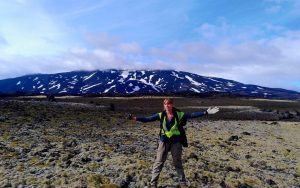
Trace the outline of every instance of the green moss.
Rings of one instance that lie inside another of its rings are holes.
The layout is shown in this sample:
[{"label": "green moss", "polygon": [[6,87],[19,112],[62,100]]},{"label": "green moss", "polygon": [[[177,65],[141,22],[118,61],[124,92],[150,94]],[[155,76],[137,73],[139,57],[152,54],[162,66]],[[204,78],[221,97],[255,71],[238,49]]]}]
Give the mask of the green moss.
[{"label": "green moss", "polygon": [[38,157],[32,157],[29,162],[32,166],[40,168],[47,168],[51,166],[51,164],[50,163],[46,163],[42,161],[40,161]]},{"label": "green moss", "polygon": [[209,171],[203,171],[203,176],[206,176],[210,178],[215,178],[216,176],[216,174]]},{"label": "green moss", "polygon": [[10,139],[10,134],[7,132],[5,132],[1,137],[3,141],[8,141],[9,137]]},{"label": "green moss", "polygon": [[88,187],[95,188],[100,186],[98,185],[105,184],[110,184],[110,179],[106,177],[99,174],[89,174],[87,177],[87,178]]},{"label": "green moss", "polygon": [[3,153],[2,156],[0,153],[0,157],[2,157],[4,159],[14,159],[18,157],[18,154],[14,152],[5,152],[7,153]]},{"label": "green moss", "polygon": [[22,124],[30,123],[34,121],[33,120],[32,117],[23,117],[19,118],[18,122]]},{"label": "green moss", "polygon": [[97,171],[100,167],[100,165],[98,163],[94,162],[90,163],[87,165],[87,167],[88,169],[92,171]]},{"label": "green moss", "polygon": [[51,184],[53,183],[49,180],[47,179],[43,181],[43,187],[46,188],[55,188],[55,186]]},{"label": "green moss", "polygon": [[113,149],[110,145],[106,144],[104,146],[104,150],[108,152],[114,151],[113,150]]},{"label": "green moss", "polygon": [[59,180],[54,180],[53,185],[56,187],[60,187],[64,184],[63,179],[57,179]]},{"label": "green moss", "polygon": [[122,144],[126,145],[130,145],[133,144],[133,140],[125,140]]},{"label": "green moss", "polygon": [[98,187],[100,188],[119,188],[117,185],[113,184],[104,184],[100,186]]},{"label": "green moss", "polygon": [[229,178],[225,180],[226,187],[230,188],[234,188],[238,187],[238,186],[240,183],[240,181],[236,179],[233,179]]},{"label": "green moss", "polygon": [[275,168],[279,171],[285,171],[290,168],[289,165],[288,165],[284,163],[279,163],[279,162],[275,164]]},{"label": "green moss", "polygon": [[38,178],[34,176],[28,176],[26,179],[26,183],[32,185],[33,183],[33,185],[38,183]]},{"label": "green moss", "polygon": [[36,157],[31,157],[30,161],[28,162],[32,165],[36,165],[39,161],[40,160]]},{"label": "green moss", "polygon": [[26,143],[27,142],[17,141],[13,141],[10,143],[10,147],[16,148],[14,147],[26,148],[30,148],[30,144]]},{"label": "green moss", "polygon": [[296,176],[300,177],[300,162],[297,162],[295,169],[296,175]]},{"label": "green moss", "polygon": [[251,176],[244,176],[242,179],[243,183],[245,183],[251,186],[256,187],[262,187],[262,183],[258,178]]},{"label": "green moss", "polygon": [[62,177],[68,177],[68,174],[65,170],[62,174]]},{"label": "green moss", "polygon": [[283,151],[283,155],[288,158],[293,158],[291,159],[296,158],[296,153],[290,150],[286,149]]},{"label": "green moss", "polygon": [[23,164],[21,164],[17,166],[16,169],[18,172],[22,172],[26,169],[25,168]]},{"label": "green moss", "polygon": [[137,160],[137,164],[141,167],[143,167],[147,168],[152,165],[152,164],[144,160]]},{"label": "green moss", "polygon": [[53,142],[64,142],[66,138],[64,136],[50,135],[46,135],[49,133],[45,132],[44,131],[45,138],[50,141]]}]

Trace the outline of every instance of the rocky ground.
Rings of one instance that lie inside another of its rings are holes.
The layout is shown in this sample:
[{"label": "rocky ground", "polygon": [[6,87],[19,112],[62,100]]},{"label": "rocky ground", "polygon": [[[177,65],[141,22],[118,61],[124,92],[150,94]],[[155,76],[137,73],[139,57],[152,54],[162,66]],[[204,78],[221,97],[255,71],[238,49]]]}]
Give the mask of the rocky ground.
[{"label": "rocky ground", "polygon": [[[60,102],[0,100],[0,187],[108,187],[147,187],[149,181],[156,148],[159,128],[158,122],[141,124],[126,120],[125,115],[131,111],[130,106],[127,111],[123,109],[114,111],[104,106],[93,103],[83,104]],[[222,118],[217,119],[201,118],[190,120],[187,129],[189,141],[189,147],[184,150],[183,160],[187,178],[191,187],[300,187],[300,121],[278,121],[267,116],[266,120],[237,120]],[[172,164],[171,156],[169,156],[160,178],[160,186],[169,188],[178,186],[176,172]],[[246,114],[253,112],[252,108],[246,108]],[[234,117],[241,116],[241,110],[237,113]],[[259,117],[260,113],[256,112],[254,117]],[[229,113],[224,107],[223,114]],[[143,114],[141,110],[136,110],[137,113]]]}]

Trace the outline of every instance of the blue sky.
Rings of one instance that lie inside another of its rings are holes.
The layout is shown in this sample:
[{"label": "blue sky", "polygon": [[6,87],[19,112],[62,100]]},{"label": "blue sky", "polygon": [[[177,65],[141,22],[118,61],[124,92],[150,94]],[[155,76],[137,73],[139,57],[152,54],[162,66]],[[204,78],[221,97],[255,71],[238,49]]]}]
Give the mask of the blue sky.
[{"label": "blue sky", "polygon": [[278,87],[300,91],[300,19],[300,1],[296,0],[209,0],[205,1],[193,0],[151,0],[147,1],[129,0],[88,0],[84,1],[70,0],[1,0],[0,8],[0,79],[35,73],[53,73],[77,70],[88,70],[116,68],[125,69],[172,69],[191,72],[206,76],[212,76],[235,80],[240,82],[271,87]]}]

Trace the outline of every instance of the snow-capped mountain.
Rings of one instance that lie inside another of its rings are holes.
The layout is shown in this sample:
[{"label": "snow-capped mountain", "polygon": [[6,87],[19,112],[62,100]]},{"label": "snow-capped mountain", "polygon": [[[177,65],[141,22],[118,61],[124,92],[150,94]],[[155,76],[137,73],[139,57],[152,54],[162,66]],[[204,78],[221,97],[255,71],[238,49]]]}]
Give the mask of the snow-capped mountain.
[{"label": "snow-capped mountain", "polygon": [[78,71],[53,74],[37,74],[8,79],[0,80],[0,93],[4,94],[21,93],[46,94],[84,95],[89,94],[146,94],[150,93],[154,94],[173,93],[203,93],[218,92],[257,97],[274,98],[287,98],[300,99],[300,93],[283,89],[262,87],[260,86],[243,84],[235,81],[212,77],[206,77],[186,72],[170,70],[154,70],[134,71],[109,69],[111,70],[98,71]]}]

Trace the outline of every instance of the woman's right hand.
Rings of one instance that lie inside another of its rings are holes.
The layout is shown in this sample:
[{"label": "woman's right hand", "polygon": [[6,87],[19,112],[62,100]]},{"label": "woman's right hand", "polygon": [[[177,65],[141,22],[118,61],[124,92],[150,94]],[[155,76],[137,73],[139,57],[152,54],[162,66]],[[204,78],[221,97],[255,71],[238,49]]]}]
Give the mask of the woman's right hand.
[{"label": "woman's right hand", "polygon": [[131,114],[128,115],[128,120],[132,120],[136,121],[136,116],[134,116]]}]

